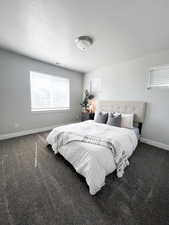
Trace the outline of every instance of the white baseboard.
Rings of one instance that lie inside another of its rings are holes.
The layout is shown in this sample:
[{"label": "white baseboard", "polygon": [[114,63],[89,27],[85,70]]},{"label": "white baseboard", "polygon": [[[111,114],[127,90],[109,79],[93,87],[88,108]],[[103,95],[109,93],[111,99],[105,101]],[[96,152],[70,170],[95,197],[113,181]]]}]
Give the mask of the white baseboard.
[{"label": "white baseboard", "polygon": [[154,141],[150,139],[148,139],[141,137],[140,140],[142,142],[156,147],[161,148],[165,150],[169,150],[169,145],[161,143],[161,142]]},{"label": "white baseboard", "polygon": [[46,127],[40,128],[38,128],[30,130],[26,130],[20,131],[13,133],[11,133],[0,135],[0,140],[3,140],[12,138],[22,136],[28,135],[30,134],[42,132],[51,130],[57,126],[59,125],[55,125],[53,126]]},{"label": "white baseboard", "polygon": [[[65,122],[63,125],[63,123],[61,124],[56,124],[54,125],[41,128],[37,128],[29,130],[24,130],[13,133],[4,134],[0,135],[0,140],[3,140],[17,137],[22,136],[28,135],[31,134],[43,132],[51,130],[58,126],[62,126],[65,125]],[[67,123],[67,124],[80,122],[78,121],[73,121],[69,123]]]}]

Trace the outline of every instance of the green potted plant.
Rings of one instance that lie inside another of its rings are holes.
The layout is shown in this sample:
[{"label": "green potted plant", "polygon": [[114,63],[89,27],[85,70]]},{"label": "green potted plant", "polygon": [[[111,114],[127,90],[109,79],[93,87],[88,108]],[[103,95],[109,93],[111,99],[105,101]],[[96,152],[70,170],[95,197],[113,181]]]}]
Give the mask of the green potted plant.
[{"label": "green potted plant", "polygon": [[86,88],[85,92],[85,96],[84,99],[81,104],[82,108],[82,112],[89,112],[89,105],[90,107],[89,100],[90,100],[94,98],[94,95],[90,94],[88,90]]}]

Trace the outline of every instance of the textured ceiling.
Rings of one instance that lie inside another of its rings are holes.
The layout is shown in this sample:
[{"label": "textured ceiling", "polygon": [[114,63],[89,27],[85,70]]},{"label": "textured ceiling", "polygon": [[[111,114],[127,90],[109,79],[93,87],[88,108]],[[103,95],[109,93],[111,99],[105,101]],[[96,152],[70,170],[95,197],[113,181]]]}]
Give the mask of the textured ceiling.
[{"label": "textured ceiling", "polygon": [[[169,30],[168,26],[169,16],[169,0],[163,0],[158,1],[152,0],[127,0],[123,1],[107,0],[103,1],[99,0],[37,0],[0,0],[0,46],[34,58],[54,64],[58,62],[63,66],[73,69],[86,72],[109,64],[118,63],[131,59],[142,56],[149,53],[169,48]],[[86,52],[82,52],[75,47],[74,40],[76,36],[88,34],[95,38],[95,44]]]}]

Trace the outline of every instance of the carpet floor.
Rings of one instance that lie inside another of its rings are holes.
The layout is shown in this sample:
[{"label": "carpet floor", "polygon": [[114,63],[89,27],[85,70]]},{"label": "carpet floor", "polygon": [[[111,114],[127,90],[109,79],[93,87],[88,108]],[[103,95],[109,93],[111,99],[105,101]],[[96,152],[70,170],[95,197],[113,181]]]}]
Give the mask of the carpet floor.
[{"label": "carpet floor", "polygon": [[[97,195],[93,196],[89,195],[88,188],[83,177],[77,174],[68,162],[65,161],[61,155],[54,155],[46,146],[46,139],[47,133],[41,133],[2,141],[0,143],[0,225],[169,225],[169,152],[144,144],[139,144],[134,154],[130,159],[130,166],[126,169],[125,174],[122,179],[117,179],[114,173],[110,175],[106,178],[106,185]],[[37,161],[37,167],[35,167],[35,142],[38,142]]]}]

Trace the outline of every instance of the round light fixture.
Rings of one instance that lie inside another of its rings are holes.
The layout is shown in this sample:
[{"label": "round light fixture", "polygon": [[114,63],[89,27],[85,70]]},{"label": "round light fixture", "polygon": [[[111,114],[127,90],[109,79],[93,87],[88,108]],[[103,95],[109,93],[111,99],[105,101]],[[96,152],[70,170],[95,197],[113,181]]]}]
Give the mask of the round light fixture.
[{"label": "round light fixture", "polygon": [[88,36],[80,36],[76,38],[75,41],[77,48],[78,48],[83,51],[86,51],[93,43],[94,42],[92,37]]}]

